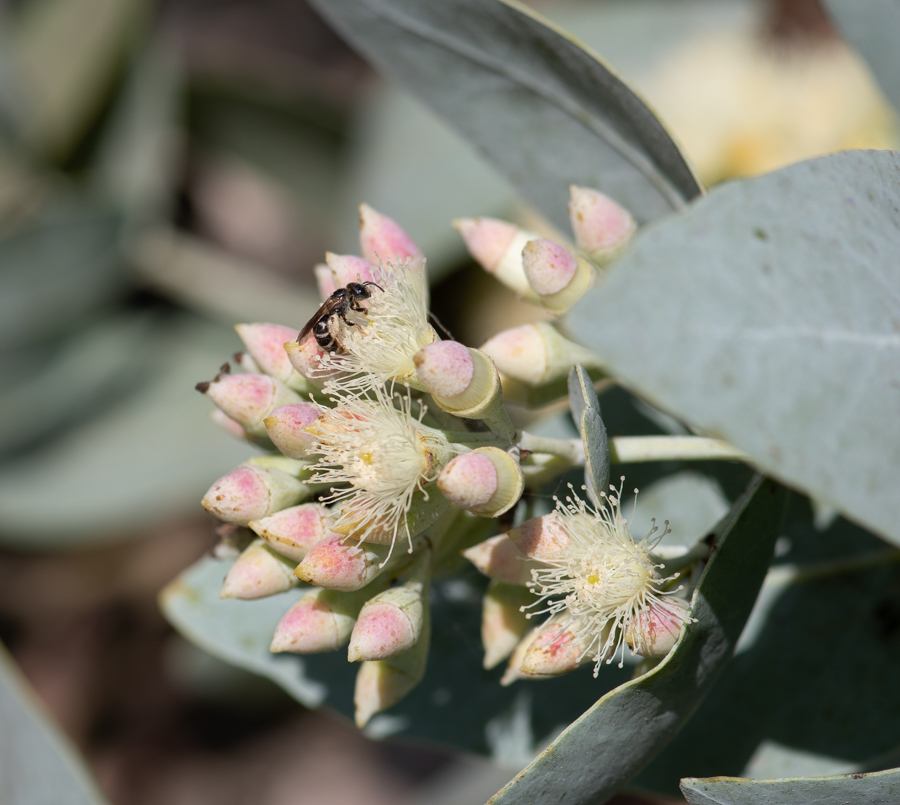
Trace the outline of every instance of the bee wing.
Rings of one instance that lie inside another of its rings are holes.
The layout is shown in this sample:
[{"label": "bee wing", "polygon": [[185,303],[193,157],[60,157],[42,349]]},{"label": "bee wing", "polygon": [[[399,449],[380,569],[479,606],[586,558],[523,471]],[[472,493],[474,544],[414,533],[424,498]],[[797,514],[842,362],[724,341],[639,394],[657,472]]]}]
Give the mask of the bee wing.
[{"label": "bee wing", "polygon": [[296,340],[298,344],[303,342],[318,320],[329,312],[332,306],[331,300],[329,299],[319,307],[315,314],[313,315],[300,331]]}]

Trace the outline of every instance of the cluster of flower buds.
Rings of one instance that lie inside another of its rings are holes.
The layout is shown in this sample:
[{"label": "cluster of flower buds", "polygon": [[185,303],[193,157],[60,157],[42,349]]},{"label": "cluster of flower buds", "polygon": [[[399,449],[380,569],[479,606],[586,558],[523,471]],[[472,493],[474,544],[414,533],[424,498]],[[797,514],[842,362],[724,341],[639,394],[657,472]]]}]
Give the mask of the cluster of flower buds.
[{"label": "cluster of flower buds", "polygon": [[[592,654],[598,663],[624,642],[643,653],[663,653],[680,626],[680,604],[666,596],[645,543],[619,542],[625,576],[641,580],[625,609],[606,616],[581,612],[571,617],[559,607],[558,597],[567,595],[573,566],[594,549],[571,546],[609,543],[626,528],[601,511],[551,515],[485,541],[483,523],[511,511],[520,500],[536,455],[524,447],[503,403],[504,386],[512,379],[535,387],[559,381],[575,362],[599,368],[598,358],[544,321],[498,334],[478,350],[439,337],[429,321],[425,260],[420,249],[398,224],[364,205],[360,211],[360,256],[329,254],[315,272],[324,304],[303,329],[268,323],[240,324],[236,329],[246,348],[212,380],[196,385],[218,407],[213,419],[228,432],[265,450],[214,483],[202,501],[207,510],[246,536],[249,544],[229,569],[220,595],[249,600],[307,586],[276,627],[270,650],[303,654],[347,649],[349,662],[360,662],[354,698],[359,726],[406,695],[423,678],[430,645],[429,589],[434,575],[457,565],[462,552],[492,579],[484,602],[485,665],[490,668],[512,654],[522,659],[509,674],[540,677],[573,667]],[[456,222],[474,256],[503,282],[556,314],[566,311],[593,281],[597,266],[625,244],[635,228],[631,216],[602,194],[573,187],[570,211],[580,254],[500,221],[478,219]],[[547,623],[528,634],[530,612],[521,609],[546,601]],[[571,545],[551,557],[548,545],[566,532]]]}]

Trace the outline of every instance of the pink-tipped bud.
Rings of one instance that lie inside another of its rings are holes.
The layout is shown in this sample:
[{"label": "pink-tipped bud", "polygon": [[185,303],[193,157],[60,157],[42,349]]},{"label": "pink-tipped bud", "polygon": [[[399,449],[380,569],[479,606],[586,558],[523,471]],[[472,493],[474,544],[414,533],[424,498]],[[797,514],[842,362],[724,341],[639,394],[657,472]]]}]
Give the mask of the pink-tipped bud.
[{"label": "pink-tipped bud", "polygon": [[388,262],[401,262],[408,258],[413,261],[420,261],[423,255],[420,248],[396,222],[365,204],[359,206],[360,238],[361,254],[369,263]]},{"label": "pink-tipped bud", "polygon": [[295,504],[308,497],[310,493],[309,487],[291,475],[275,469],[255,466],[242,466],[216,481],[203,498],[202,504],[206,510],[223,521],[239,525],[246,525]]},{"label": "pink-tipped bud", "polygon": [[225,414],[245,428],[252,435],[261,436],[267,434],[263,421],[270,411],[279,406],[300,401],[300,397],[278,380],[267,375],[239,374],[234,375],[223,372],[212,381],[197,384],[197,390],[207,395]]},{"label": "pink-tipped bud", "polygon": [[666,656],[678,640],[683,625],[688,618],[689,605],[683,600],[670,597],[659,603],[652,603],[648,609],[636,614],[629,628],[625,631],[624,640],[635,653],[645,657],[658,658]]},{"label": "pink-tipped bud", "polygon": [[348,642],[361,607],[364,603],[368,594],[339,592],[318,588],[314,588],[305,593],[285,614],[277,626],[269,650],[274,653],[287,652],[302,654],[312,654],[338,650]]},{"label": "pink-tipped bud", "polygon": [[539,238],[536,233],[526,231],[506,222],[495,219],[482,217],[471,219],[460,219],[453,221],[453,226],[460,232],[471,255],[487,272],[492,274],[501,282],[518,294],[531,301],[539,301],[531,287],[525,274],[522,258],[522,251],[529,241]]},{"label": "pink-tipped bud", "polygon": [[487,341],[480,349],[493,360],[501,374],[530,386],[537,386],[565,377],[574,363],[580,363],[587,368],[601,368],[600,359],[595,353],[565,338],[551,325],[546,322],[540,322],[533,324],[528,324],[502,331]]},{"label": "pink-tipped bud", "polygon": [[524,585],[532,580],[532,569],[539,567],[539,563],[526,557],[509,538],[507,534],[501,534],[492,537],[464,551],[463,555],[483,574],[496,581],[511,585]]},{"label": "pink-tipped bud", "polygon": [[351,662],[389,659],[410,650],[422,634],[426,618],[427,597],[427,584],[421,579],[414,579],[377,595],[365,604],[354,627],[348,649],[348,658]]},{"label": "pink-tipped bud", "polygon": [[326,508],[318,504],[308,503],[284,509],[274,514],[249,523],[249,527],[267,543],[272,550],[296,562],[301,562],[312,547],[325,537],[329,523],[329,519]]},{"label": "pink-tipped bud", "polygon": [[496,517],[509,510],[520,499],[524,486],[524,479],[518,461],[505,451],[495,447],[482,447],[454,457],[442,470],[437,481],[438,487],[446,498],[459,507],[483,516]]},{"label": "pink-tipped bud", "polygon": [[418,377],[428,392],[437,397],[446,398],[454,398],[466,392],[473,380],[475,372],[475,364],[469,348],[457,341],[438,341],[426,346],[417,353],[413,359]]},{"label": "pink-tipped bud", "polygon": [[617,256],[633,237],[637,228],[636,222],[629,212],[607,196],[595,190],[571,185],[570,190],[569,215],[577,246],[602,265],[609,262]]},{"label": "pink-tipped bud", "polygon": [[220,598],[233,598],[249,600],[270,596],[286,591],[298,583],[293,574],[293,566],[272,551],[260,540],[255,540],[237,558],[226,576],[220,594]]},{"label": "pink-tipped bud", "polygon": [[577,631],[565,623],[562,619],[571,620],[571,615],[562,614],[553,617],[538,627],[533,640],[522,658],[520,670],[524,675],[541,677],[554,676],[568,672],[591,659]]},{"label": "pink-tipped bud", "polygon": [[333,273],[337,287],[344,287],[351,282],[378,282],[372,271],[377,268],[367,259],[353,255],[340,255],[330,252],[326,254],[326,263]]},{"label": "pink-tipped bud", "polygon": [[283,382],[288,383],[295,372],[284,349],[284,342],[296,339],[297,329],[271,323],[236,324],[235,329],[243,342],[249,354],[264,373],[272,376]]},{"label": "pink-tipped bud", "polygon": [[335,290],[338,286],[335,279],[334,274],[329,266],[325,264],[317,264],[314,268],[314,274],[320,297],[324,302]]},{"label": "pink-tipped bud", "polygon": [[307,456],[316,443],[316,438],[305,428],[316,420],[320,413],[319,407],[309,402],[299,402],[276,408],[263,422],[270,439],[282,454],[291,458],[299,459]]},{"label": "pink-tipped bud", "polygon": [[538,296],[543,306],[556,313],[561,313],[572,307],[584,293],[589,285],[594,272],[584,258],[577,258],[562,246],[545,239],[532,240],[524,247],[522,255],[524,270],[531,287]]},{"label": "pink-tipped bud", "polygon": [[301,375],[306,378],[315,386],[321,386],[330,374],[320,369],[319,365],[324,352],[318,345],[312,333],[309,333],[301,344],[294,340],[285,343],[283,347],[293,368]]},{"label": "pink-tipped bud", "polygon": [[529,629],[530,623],[522,608],[536,601],[534,595],[525,587],[492,582],[483,598],[482,611],[481,633],[484,650],[484,669],[492,669],[510,655]]},{"label": "pink-tipped bud", "polygon": [[365,543],[358,544],[339,534],[330,534],[312,547],[295,571],[295,575],[302,580],[319,587],[342,591],[352,591],[361,589],[382,572],[380,565],[384,563],[390,550],[390,546]]},{"label": "pink-tipped bud", "polygon": [[562,525],[562,520],[556,512],[528,520],[516,528],[510,530],[506,535],[523,555],[537,561],[551,561],[557,558],[568,548],[569,538]]}]

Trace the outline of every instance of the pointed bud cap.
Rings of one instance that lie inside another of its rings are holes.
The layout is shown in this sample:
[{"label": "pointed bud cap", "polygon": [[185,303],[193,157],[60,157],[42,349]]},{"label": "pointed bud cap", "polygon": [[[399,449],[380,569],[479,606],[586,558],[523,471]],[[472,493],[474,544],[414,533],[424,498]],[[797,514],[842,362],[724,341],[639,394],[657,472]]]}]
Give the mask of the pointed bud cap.
[{"label": "pointed bud cap", "polygon": [[460,232],[471,255],[487,272],[493,274],[497,279],[516,293],[530,301],[537,302],[538,298],[531,287],[525,273],[522,257],[522,251],[528,242],[541,237],[535,233],[523,230],[509,223],[495,219],[482,217],[471,219],[460,219],[453,221],[453,226]]},{"label": "pointed bud cap", "polygon": [[310,402],[299,402],[279,407],[272,411],[270,415],[263,420],[268,436],[281,453],[290,458],[298,459],[306,457],[317,442],[316,437],[305,428],[317,419],[321,411],[318,406]]},{"label": "pointed bud cap", "polygon": [[353,629],[348,652],[349,662],[382,660],[399,655],[411,649],[420,637],[425,624],[427,601],[427,584],[421,579],[414,579],[377,595],[365,604]]},{"label": "pointed bud cap", "polygon": [[511,655],[517,645],[530,628],[530,622],[521,608],[535,602],[535,596],[525,587],[491,582],[483,599],[482,608],[481,634],[484,651],[484,668],[489,670]]},{"label": "pointed bud cap", "polygon": [[295,570],[295,575],[301,580],[317,586],[340,591],[354,591],[362,588],[379,575],[390,550],[390,545],[375,545],[368,543],[357,543],[340,534],[331,534],[313,546]]},{"label": "pointed bud cap", "polygon": [[636,222],[629,212],[607,196],[595,190],[574,185],[570,187],[569,217],[577,245],[600,265],[607,264],[621,252],[633,237],[637,229]]},{"label": "pointed bud cap", "polygon": [[529,559],[521,552],[506,534],[500,534],[492,537],[464,551],[463,555],[483,574],[496,581],[511,585],[524,585],[532,580],[532,569],[540,567],[539,563]]},{"label": "pointed bud cap", "polygon": [[474,450],[454,457],[439,473],[437,484],[442,493],[451,503],[481,516],[497,517],[509,510],[520,499],[524,486],[524,479],[518,461],[505,451],[496,447],[480,447]]},{"label": "pointed bud cap", "polygon": [[351,282],[378,282],[372,271],[377,268],[367,259],[353,255],[340,255],[330,252],[326,254],[326,263],[331,270],[335,279],[336,287],[345,287]]},{"label": "pointed bud cap", "polygon": [[361,255],[371,263],[386,262],[399,263],[408,258],[414,262],[421,261],[423,255],[420,248],[396,222],[365,204],[359,206],[360,237]]},{"label": "pointed bud cap", "polygon": [[285,591],[299,583],[293,574],[293,566],[284,559],[273,552],[260,540],[255,540],[237,558],[226,576],[220,594],[220,598],[234,598],[248,600],[271,596]]},{"label": "pointed bud cap", "polygon": [[311,331],[300,344],[295,340],[287,342],[283,345],[289,361],[295,370],[309,381],[315,387],[321,387],[330,375],[336,374],[326,372],[318,367],[324,352],[318,345]]},{"label": "pointed bud cap", "polygon": [[569,537],[563,527],[563,521],[556,512],[525,521],[519,526],[509,531],[506,535],[516,546],[523,555],[539,562],[544,561],[552,561],[559,558],[569,545]]},{"label": "pointed bud cap", "polygon": [[208,396],[226,415],[237,422],[251,434],[257,436],[267,435],[263,421],[270,411],[279,406],[300,401],[300,397],[278,380],[267,375],[235,374],[221,374],[212,381],[197,384],[197,389]]},{"label": "pointed bud cap", "polygon": [[645,657],[658,658],[665,657],[674,646],[678,639],[683,625],[688,618],[689,606],[684,600],[669,597],[660,603],[652,603],[647,610],[637,613],[624,635],[624,640],[635,653]]},{"label": "pointed bud cap", "polygon": [[358,614],[367,597],[360,593],[344,593],[318,588],[314,588],[305,593],[285,614],[277,626],[269,650],[274,653],[287,652],[302,654],[312,654],[339,650],[349,640]]},{"label": "pointed bud cap", "polygon": [[258,366],[260,371],[282,381],[289,388],[299,392],[309,391],[311,387],[308,381],[293,368],[284,349],[284,343],[297,339],[297,329],[271,323],[254,323],[250,324],[237,324],[235,328],[254,364]]},{"label": "pointed bud cap", "polygon": [[206,510],[223,521],[240,525],[246,525],[297,503],[309,496],[310,490],[308,486],[289,474],[270,468],[250,466],[242,466],[216,481],[203,498],[202,504]]},{"label": "pointed bud cap", "polygon": [[325,537],[329,521],[325,507],[313,502],[287,508],[267,517],[251,521],[248,526],[267,543],[272,550],[296,562],[301,562],[311,548]]},{"label": "pointed bud cap", "polygon": [[322,301],[324,301],[335,291],[338,286],[334,274],[329,266],[325,264],[317,264],[313,269],[319,294]]},{"label": "pointed bud cap", "polygon": [[532,323],[502,331],[487,341],[480,349],[492,359],[502,374],[532,387],[565,377],[574,363],[580,363],[587,368],[600,368],[601,364],[599,357],[591,351],[565,338],[551,325],[545,322]]},{"label": "pointed bud cap", "polygon": [[522,659],[520,670],[525,675],[542,677],[559,675],[570,671],[591,660],[589,654],[580,636],[579,631],[565,621],[571,621],[571,616],[567,613],[560,613],[539,626],[533,639]]},{"label": "pointed bud cap", "polygon": [[555,313],[562,313],[572,307],[581,297],[587,289],[593,277],[593,270],[585,259],[572,255],[566,248],[545,239],[529,241],[524,248],[522,255],[524,270],[532,290],[536,293],[544,307]]}]

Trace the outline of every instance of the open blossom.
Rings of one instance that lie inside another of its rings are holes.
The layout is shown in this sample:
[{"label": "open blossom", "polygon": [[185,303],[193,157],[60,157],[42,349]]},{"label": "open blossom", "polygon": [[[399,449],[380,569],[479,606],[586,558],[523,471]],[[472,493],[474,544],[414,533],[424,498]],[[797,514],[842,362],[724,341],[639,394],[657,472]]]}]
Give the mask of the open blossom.
[{"label": "open blossom", "polygon": [[340,340],[345,354],[330,353],[322,356],[317,370],[327,377],[341,372],[341,379],[331,381],[332,387],[357,392],[392,381],[418,385],[413,358],[423,347],[437,340],[437,336],[429,322],[423,287],[423,276],[404,264],[387,263],[371,272],[380,289],[370,286],[371,296],[365,303],[365,314],[353,315],[353,325],[342,322]]},{"label": "open blossom", "polygon": [[621,484],[618,490],[611,486],[611,494],[601,493],[608,505],[595,508],[575,496],[557,502],[556,523],[562,531],[561,548],[554,554],[541,557],[546,566],[532,570],[533,581],[528,584],[546,607],[540,612],[569,616],[560,624],[575,635],[582,648],[582,656],[592,655],[596,675],[602,662],[610,663],[621,648],[622,658],[626,641],[639,654],[647,641],[640,636],[642,624],[661,621],[677,625],[676,636],[688,613],[687,604],[664,589],[677,575],[661,577],[651,552],[662,536],[655,525],[641,541],[633,540],[620,507]]},{"label": "open blossom", "polygon": [[332,485],[331,495],[323,501],[339,505],[340,513],[332,528],[336,532],[364,541],[393,545],[401,532],[412,545],[406,518],[416,492],[423,492],[455,452],[443,433],[421,424],[424,407],[418,417],[412,414],[412,403],[408,394],[391,396],[380,387],[374,387],[367,398],[344,395],[337,397],[335,408],[323,408],[322,414],[306,428],[317,439],[310,452],[319,457],[313,468],[312,482]]}]

